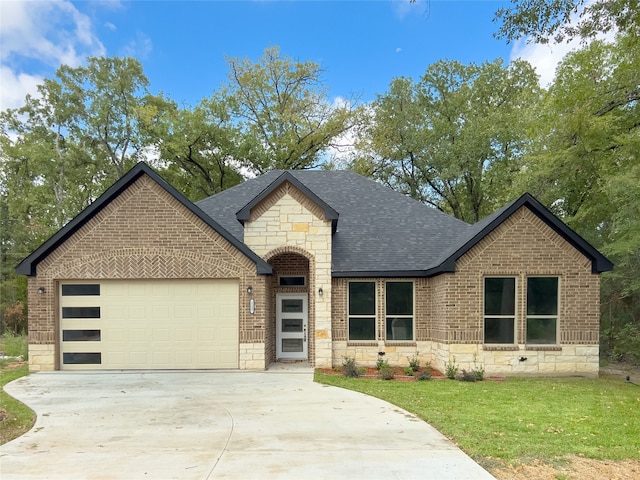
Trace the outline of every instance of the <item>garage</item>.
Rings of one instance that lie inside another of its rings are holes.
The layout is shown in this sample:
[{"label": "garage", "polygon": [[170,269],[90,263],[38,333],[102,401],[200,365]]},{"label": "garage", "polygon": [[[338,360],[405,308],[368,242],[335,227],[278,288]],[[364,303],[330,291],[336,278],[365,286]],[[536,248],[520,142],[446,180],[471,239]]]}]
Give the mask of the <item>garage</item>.
[{"label": "garage", "polygon": [[202,280],[183,279],[179,280],[106,280],[59,281],[60,365],[62,370],[131,369],[207,369],[238,368],[239,322],[239,280]]}]

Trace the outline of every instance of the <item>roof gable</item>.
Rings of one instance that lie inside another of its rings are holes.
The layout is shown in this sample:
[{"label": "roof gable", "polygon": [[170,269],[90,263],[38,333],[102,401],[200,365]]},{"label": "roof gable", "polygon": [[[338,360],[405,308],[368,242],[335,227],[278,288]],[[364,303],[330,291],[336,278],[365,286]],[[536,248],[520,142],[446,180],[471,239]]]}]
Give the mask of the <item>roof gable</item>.
[{"label": "roof gable", "polygon": [[531,195],[526,193],[509,204],[473,225],[470,230],[445,252],[441,258],[440,264],[434,268],[434,273],[451,272],[455,271],[455,262],[504,222],[522,207],[526,207],[547,225],[586,257],[592,261],[592,273],[600,273],[613,270],[613,264],[595,248],[558,218]]},{"label": "roof gable", "polygon": [[30,276],[37,275],[37,264],[63,243],[87,222],[97,214],[141,176],[147,175],[185,207],[235,247],[256,264],[257,274],[272,274],[271,266],[209,216],[180,193],[163,179],[145,163],[140,162],[110,187],[98,198],[27,257],[20,262],[16,268],[16,273]]},{"label": "roof gable", "polygon": [[259,204],[286,182],[288,182],[300,191],[324,211],[324,219],[332,222],[332,231],[335,232],[339,216],[339,213],[318,196],[305,185],[292,175],[289,171],[285,171],[280,175],[241,209],[236,214],[236,218],[244,225],[245,221],[249,220],[251,214],[251,210]]}]

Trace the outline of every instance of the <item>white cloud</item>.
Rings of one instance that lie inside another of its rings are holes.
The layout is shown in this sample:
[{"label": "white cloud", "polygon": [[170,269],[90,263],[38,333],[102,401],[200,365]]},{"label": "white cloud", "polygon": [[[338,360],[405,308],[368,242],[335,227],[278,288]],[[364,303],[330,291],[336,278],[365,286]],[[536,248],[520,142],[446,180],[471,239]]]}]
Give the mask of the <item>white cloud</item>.
[{"label": "white cloud", "polygon": [[94,33],[91,18],[77,10],[71,2],[66,0],[34,1],[0,1],[0,59],[2,71],[2,94],[0,98],[0,110],[16,106],[16,99],[23,98],[27,93],[34,94],[36,86],[42,75],[49,75],[63,63],[75,67],[80,65],[86,57],[104,55],[106,49]]},{"label": "white cloud", "polygon": [[[542,87],[547,87],[553,82],[558,65],[567,54],[582,47],[583,43],[577,38],[568,42],[558,43],[550,41],[549,44],[527,43],[527,38],[523,38],[515,43],[510,53],[510,60],[520,59],[528,61],[535,69],[540,78],[539,82]],[[613,42],[615,38],[616,32],[612,31],[604,35],[598,35],[597,38],[609,42]],[[578,17],[578,13],[573,13],[571,23],[577,22]]]},{"label": "white cloud", "polygon": [[31,75],[24,73],[17,73],[6,66],[0,65],[0,97],[0,111],[10,108],[16,108],[21,106],[24,102],[25,95],[28,93],[34,95],[37,91],[37,85],[42,82],[42,77]]},{"label": "white cloud", "polygon": [[408,0],[391,0],[393,10],[396,17],[401,20],[411,14],[417,14],[421,15],[428,11],[429,6],[427,1],[426,3],[422,0],[416,0],[415,2],[411,2]]},{"label": "white cloud", "polygon": [[151,39],[145,34],[141,32],[137,32],[136,38],[132,40],[126,45],[122,49],[122,54],[125,56],[134,57],[139,59],[143,59],[147,57],[152,52],[153,46]]}]

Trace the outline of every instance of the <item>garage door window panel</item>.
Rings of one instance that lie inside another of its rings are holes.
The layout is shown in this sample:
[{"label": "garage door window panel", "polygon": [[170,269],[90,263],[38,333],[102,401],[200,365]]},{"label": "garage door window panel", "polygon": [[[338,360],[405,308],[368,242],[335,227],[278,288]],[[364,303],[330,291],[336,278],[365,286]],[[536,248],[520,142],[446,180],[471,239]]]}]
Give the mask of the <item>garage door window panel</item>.
[{"label": "garage door window panel", "polygon": [[62,307],[62,318],[66,319],[79,318],[88,318],[86,319],[94,318],[101,319],[101,311],[100,307]]},{"label": "garage door window panel", "polygon": [[63,330],[63,341],[101,341],[101,330]]},{"label": "garage door window panel", "polygon": [[62,284],[62,296],[100,296],[100,284]]},{"label": "garage door window panel", "polygon": [[90,352],[92,353],[76,352],[78,353],[63,353],[63,363],[69,365],[98,365],[102,363],[101,353]]}]

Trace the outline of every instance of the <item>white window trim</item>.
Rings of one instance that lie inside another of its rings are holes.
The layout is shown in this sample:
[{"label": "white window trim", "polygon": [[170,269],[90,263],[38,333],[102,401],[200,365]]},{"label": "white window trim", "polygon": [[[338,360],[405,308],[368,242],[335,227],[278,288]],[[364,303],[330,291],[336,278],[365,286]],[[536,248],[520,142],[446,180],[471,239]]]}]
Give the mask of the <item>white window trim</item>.
[{"label": "white window trim", "polygon": [[[385,306],[384,315],[384,326],[385,342],[394,343],[416,342],[416,309],[415,280],[396,279],[398,280],[384,281],[384,308]],[[386,308],[387,296],[387,283],[412,283],[412,315],[393,315],[392,318],[407,318],[412,320],[412,339],[408,340],[391,340],[386,338],[387,320],[388,317]]]},{"label": "white window trim", "polygon": [[[346,311],[347,315],[347,327],[346,336],[348,342],[376,342],[378,338],[378,307],[379,297],[377,289],[378,289],[378,282],[375,280],[368,280],[365,279],[361,280],[349,280],[347,283],[347,307]],[[350,315],[350,283],[374,283],[374,313],[371,315]],[[359,318],[368,319],[374,317],[374,338],[365,340],[353,340],[349,338],[349,334],[350,318]]]},{"label": "white window trim", "polygon": [[[506,275],[486,275],[482,277],[482,328],[483,344],[491,347],[510,346],[518,345],[518,303],[519,283],[519,279],[517,275]],[[485,315],[485,291],[486,285],[485,280],[488,278],[514,278],[514,315]],[[513,319],[513,326],[514,334],[513,343],[487,343],[484,338],[485,332],[485,324],[486,318],[504,318]]]}]

